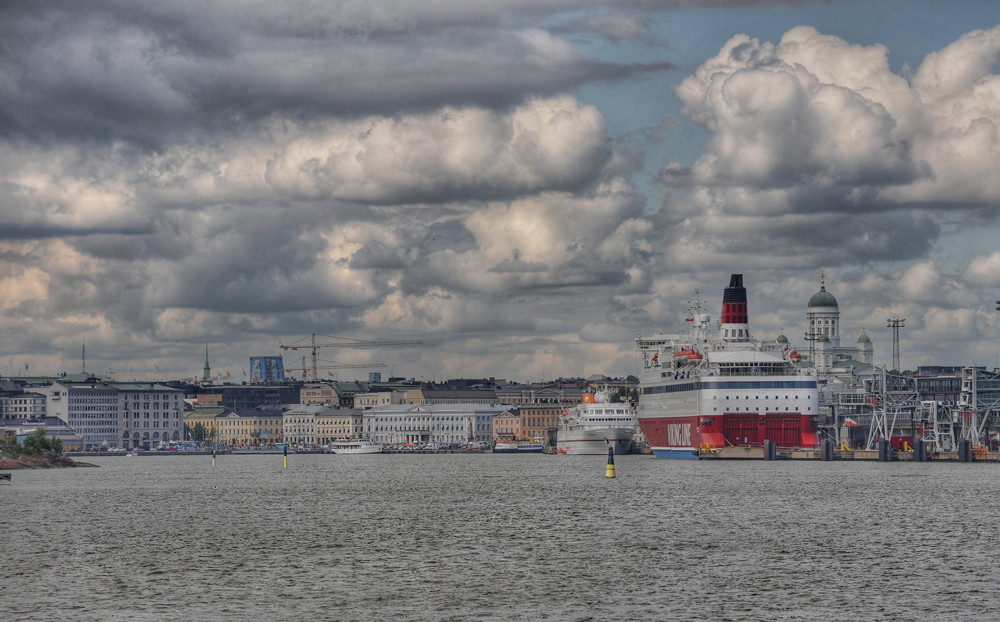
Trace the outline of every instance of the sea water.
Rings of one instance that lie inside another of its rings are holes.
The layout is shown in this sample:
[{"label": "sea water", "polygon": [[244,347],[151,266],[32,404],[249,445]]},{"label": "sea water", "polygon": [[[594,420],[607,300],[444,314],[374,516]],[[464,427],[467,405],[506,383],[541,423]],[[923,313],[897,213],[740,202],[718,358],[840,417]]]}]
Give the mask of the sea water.
[{"label": "sea water", "polygon": [[700,462],[659,460],[648,456],[616,456],[617,478],[606,479],[605,456],[403,454],[395,455],[289,455],[286,469],[281,455],[210,456],[118,457],[84,458],[100,468],[15,471],[11,485],[1,485],[0,566],[0,620],[822,620],[987,620],[999,616],[997,538],[1000,528],[1000,466],[984,464],[840,462]]}]

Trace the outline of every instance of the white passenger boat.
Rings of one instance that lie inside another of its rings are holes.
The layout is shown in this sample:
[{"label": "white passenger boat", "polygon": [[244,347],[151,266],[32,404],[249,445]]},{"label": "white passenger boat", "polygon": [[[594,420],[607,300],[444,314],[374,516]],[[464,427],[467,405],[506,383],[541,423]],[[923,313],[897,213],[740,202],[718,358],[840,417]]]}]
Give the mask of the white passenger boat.
[{"label": "white passenger boat", "polygon": [[611,403],[610,391],[606,387],[593,393],[583,393],[582,403],[562,415],[557,433],[557,454],[607,454],[612,447],[615,454],[624,454],[631,453],[634,434],[638,426],[638,418],[629,404],[625,402]]},{"label": "white passenger boat", "polygon": [[327,448],[331,453],[338,454],[365,454],[382,453],[382,446],[367,439],[340,439],[328,444]]}]

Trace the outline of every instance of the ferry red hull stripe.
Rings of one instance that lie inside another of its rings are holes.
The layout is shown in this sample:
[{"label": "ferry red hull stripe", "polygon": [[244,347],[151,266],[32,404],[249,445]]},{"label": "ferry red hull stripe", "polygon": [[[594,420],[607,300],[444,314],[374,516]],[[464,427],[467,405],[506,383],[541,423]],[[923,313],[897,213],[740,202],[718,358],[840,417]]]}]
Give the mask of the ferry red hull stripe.
[{"label": "ferry red hull stripe", "polygon": [[781,413],[762,415],[751,413],[729,413],[721,415],[709,416],[640,418],[640,426],[651,447],[686,449],[690,448],[703,449],[739,445],[762,446],[765,441],[770,441],[783,448],[815,448],[819,446],[818,434],[813,417],[799,413]]}]

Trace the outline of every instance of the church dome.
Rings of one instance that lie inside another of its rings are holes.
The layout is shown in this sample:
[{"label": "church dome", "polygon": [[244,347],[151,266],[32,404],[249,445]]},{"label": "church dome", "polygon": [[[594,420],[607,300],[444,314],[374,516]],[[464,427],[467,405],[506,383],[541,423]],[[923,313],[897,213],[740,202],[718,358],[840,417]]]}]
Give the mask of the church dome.
[{"label": "church dome", "polygon": [[821,277],[821,284],[820,291],[812,295],[808,303],[808,307],[839,307],[836,298],[830,293],[825,290],[825,279]]},{"label": "church dome", "polygon": [[777,336],[776,342],[780,344],[788,344],[789,342],[788,338],[783,334],[783,330],[781,332],[778,337]]},{"label": "church dome", "polygon": [[871,343],[871,342],[870,338],[866,335],[865,329],[864,328],[861,335],[856,342],[860,344]]},{"label": "church dome", "polygon": [[825,333],[824,333],[819,336],[818,341],[820,342],[829,343],[830,341],[829,336]]}]

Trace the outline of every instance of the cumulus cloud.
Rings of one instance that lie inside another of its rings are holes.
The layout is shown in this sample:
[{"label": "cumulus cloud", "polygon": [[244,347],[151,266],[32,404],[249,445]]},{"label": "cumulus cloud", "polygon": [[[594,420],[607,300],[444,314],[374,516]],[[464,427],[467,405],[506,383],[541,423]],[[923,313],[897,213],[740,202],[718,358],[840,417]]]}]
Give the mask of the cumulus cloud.
[{"label": "cumulus cloud", "polygon": [[914,181],[920,173],[905,136],[897,135],[897,123],[883,99],[902,99],[905,81],[889,73],[885,47],[852,46],[835,37],[823,36],[811,27],[799,27],[789,31],[778,45],[763,43],[741,34],[730,39],[717,56],[705,63],[679,85],[676,91],[688,116],[714,133],[709,147],[690,172],[694,183],[705,185],[746,185],[761,188],[802,184],[837,185],[893,184]]},{"label": "cumulus cloud", "polygon": [[962,280],[967,283],[973,286],[988,287],[996,287],[1000,286],[1000,250],[987,256],[981,256],[973,258],[966,267],[962,275]]},{"label": "cumulus cloud", "polygon": [[806,184],[840,189],[846,206],[854,205],[859,196],[870,210],[917,203],[945,204],[988,204],[1000,198],[1000,183],[993,174],[1000,147],[1000,110],[995,103],[1000,93],[1000,77],[993,72],[1000,46],[1000,27],[967,33],[954,43],[926,57],[909,81],[888,69],[887,49],[883,45],[859,46],[804,25],[788,31],[777,45],[738,34],[728,41],[717,56],[707,61],[676,88],[687,116],[713,133],[705,154],[690,169],[673,161],[663,168],[660,178],[670,185],[743,186],[759,189]]}]

